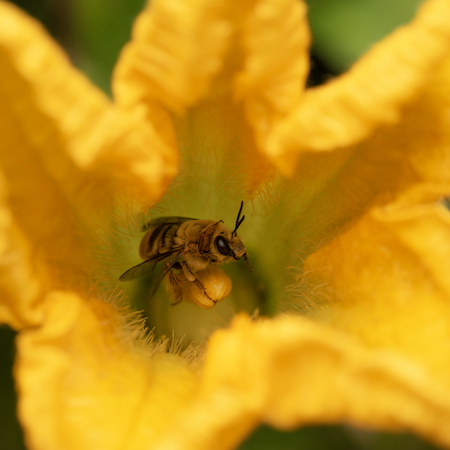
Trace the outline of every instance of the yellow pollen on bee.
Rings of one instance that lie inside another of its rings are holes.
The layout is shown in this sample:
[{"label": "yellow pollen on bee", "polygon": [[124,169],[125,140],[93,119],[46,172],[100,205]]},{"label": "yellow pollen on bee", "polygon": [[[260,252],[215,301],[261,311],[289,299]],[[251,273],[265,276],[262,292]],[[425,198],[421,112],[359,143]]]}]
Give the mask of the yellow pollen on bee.
[{"label": "yellow pollen on bee", "polygon": [[210,266],[205,269],[197,273],[196,276],[204,287],[206,293],[194,283],[186,282],[184,291],[186,300],[197,305],[202,308],[208,309],[214,306],[217,302],[222,300],[230,294],[232,290],[232,283],[230,277],[220,268],[216,266]]}]

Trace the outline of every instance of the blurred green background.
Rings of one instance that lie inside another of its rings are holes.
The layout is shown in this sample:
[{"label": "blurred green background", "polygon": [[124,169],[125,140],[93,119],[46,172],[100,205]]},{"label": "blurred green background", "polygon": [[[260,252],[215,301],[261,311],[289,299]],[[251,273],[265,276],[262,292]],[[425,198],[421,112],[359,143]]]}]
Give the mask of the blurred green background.
[{"label": "blurred green background", "polygon": [[[145,4],[145,0],[18,0],[14,3],[42,22],[49,32],[67,51],[74,64],[89,76],[91,80],[109,94],[111,73],[121,48],[129,39],[133,20]],[[381,39],[398,26],[410,21],[420,1],[416,0],[308,0],[309,16],[313,37],[311,56],[311,73],[308,82],[309,86],[320,84],[344,71],[375,42]],[[311,450],[360,450],[390,449],[422,450],[436,448],[413,436],[370,432],[344,426],[307,427],[291,432],[281,432],[262,426],[240,446],[240,450],[269,449],[292,450],[296,449]],[[15,415],[16,399],[12,374],[15,333],[6,326],[0,326],[0,449],[11,450],[25,449],[22,432]]]}]

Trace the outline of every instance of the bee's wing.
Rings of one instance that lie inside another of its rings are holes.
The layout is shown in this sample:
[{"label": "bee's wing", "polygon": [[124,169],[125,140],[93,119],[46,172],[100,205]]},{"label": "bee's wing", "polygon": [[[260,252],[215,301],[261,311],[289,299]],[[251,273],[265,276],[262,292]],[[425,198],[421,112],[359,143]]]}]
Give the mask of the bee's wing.
[{"label": "bee's wing", "polygon": [[167,217],[161,217],[150,220],[149,222],[142,226],[141,230],[144,231],[148,230],[157,226],[166,224],[167,225],[178,225],[191,220],[198,220],[198,219],[183,217],[173,216],[169,216]]},{"label": "bee's wing", "polygon": [[154,269],[156,264],[173,255],[173,252],[168,252],[166,253],[160,254],[133,267],[124,272],[119,278],[120,281],[130,281],[141,277],[150,276]]},{"label": "bee's wing", "polygon": [[142,277],[149,276],[153,271],[157,262],[151,260],[147,260],[129,269],[120,276],[119,279],[121,281],[130,281]]},{"label": "bee's wing", "polygon": [[150,300],[154,295],[160,286],[164,278],[172,268],[184,252],[180,252],[170,261],[170,265],[166,268],[168,269],[163,270],[158,278],[154,284],[150,296]]}]

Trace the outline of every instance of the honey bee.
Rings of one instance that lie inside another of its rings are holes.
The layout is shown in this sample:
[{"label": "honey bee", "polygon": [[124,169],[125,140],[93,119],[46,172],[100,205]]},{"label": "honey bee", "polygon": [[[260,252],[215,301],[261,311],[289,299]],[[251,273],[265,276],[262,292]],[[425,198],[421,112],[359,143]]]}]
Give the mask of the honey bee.
[{"label": "honey bee", "polygon": [[[182,217],[160,217],[149,222],[141,231],[147,231],[140,244],[139,253],[144,262],[131,268],[120,276],[120,281],[128,281],[151,274],[158,263],[165,261],[164,268],[153,287],[150,299],[155,294],[164,279],[166,279],[166,286],[174,301],[173,305],[180,303],[183,299],[183,293],[195,291],[205,300],[193,301],[203,308],[208,308],[212,306],[231,292],[231,282],[225,273],[220,269],[211,267],[237,260],[243,257],[248,267],[252,271],[245,246],[236,232],[246,217],[240,217],[243,207],[243,202],[241,202],[234,230],[230,231],[221,221],[204,220]],[[217,279],[224,285],[225,276],[228,281],[228,288],[221,289],[222,294],[212,294],[211,287]]]}]

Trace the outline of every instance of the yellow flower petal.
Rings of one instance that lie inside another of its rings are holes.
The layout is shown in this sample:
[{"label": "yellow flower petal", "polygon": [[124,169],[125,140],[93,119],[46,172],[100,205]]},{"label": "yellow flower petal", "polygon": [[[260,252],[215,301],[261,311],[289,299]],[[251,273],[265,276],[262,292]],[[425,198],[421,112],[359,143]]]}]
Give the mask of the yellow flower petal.
[{"label": "yellow flower petal", "polygon": [[244,101],[247,120],[253,127],[260,150],[264,149],[266,141],[273,125],[287,115],[299,101],[302,95],[309,69],[309,52],[310,38],[306,15],[306,6],[303,1],[291,0],[261,0],[256,2],[240,30],[240,34],[244,55],[244,61],[242,71],[236,75],[236,98]]},{"label": "yellow flower petal", "polygon": [[121,329],[125,324],[123,319],[109,304],[92,299],[86,303],[75,295],[67,292],[52,292],[46,300],[46,321],[43,327],[22,331],[17,340],[17,357],[15,372],[19,394],[19,418],[24,427],[27,446],[32,450],[113,448],[117,447],[138,448],[149,447],[169,431],[175,418],[196,391],[196,376],[181,357],[173,354],[157,354],[161,351],[151,347],[139,348],[139,330]]},{"label": "yellow flower petal", "polygon": [[[72,67],[63,53],[47,35],[39,24],[8,3],[0,2],[0,69],[2,76],[0,87],[0,162],[6,181],[9,203],[4,205],[5,213],[11,215],[12,231],[5,232],[14,236],[17,258],[24,260],[24,268],[15,268],[11,277],[21,279],[27,287],[20,286],[21,292],[13,293],[18,287],[13,281],[9,287],[6,276],[3,283],[10,311],[3,310],[2,319],[17,327],[36,322],[37,294],[36,265],[42,282],[41,302],[47,289],[63,287],[82,293],[102,269],[94,256],[97,247],[104,244],[101,235],[106,230],[99,230],[99,220],[110,214],[113,203],[121,195],[131,195],[143,205],[149,205],[161,195],[176,170],[177,156],[175,150],[164,143],[139,110],[130,115],[116,107],[82,75]],[[31,255],[36,262],[29,268]],[[13,254],[11,247],[5,254]]]},{"label": "yellow flower petal", "polygon": [[[337,235],[343,227],[347,227],[373,206],[389,203],[411,187],[425,183],[442,186],[438,195],[447,195],[446,188],[450,184],[449,157],[450,128],[448,124],[448,113],[450,105],[450,61],[445,61],[438,72],[430,79],[430,83],[411,104],[404,108],[402,119],[398,124],[380,128],[359,144],[331,152],[304,152],[299,157],[298,171],[293,178],[268,188],[268,196],[272,199],[280,199],[278,208],[283,212],[284,222],[283,234],[290,236],[289,244],[297,249],[304,258]],[[287,265],[300,264],[293,259]]]},{"label": "yellow flower petal", "polygon": [[369,347],[391,349],[421,365],[427,373],[448,388],[450,377],[450,305],[448,301],[450,293],[450,281],[448,274],[450,267],[450,212],[441,205],[428,202],[438,194],[429,188],[408,192],[396,202],[384,207],[374,208],[353,226],[325,247],[308,258],[305,270],[309,271],[312,284],[320,283],[323,287],[319,307],[314,314],[319,319],[358,338]]},{"label": "yellow flower petal", "polygon": [[[193,2],[152,2],[140,16],[134,29],[132,42],[125,47],[114,73],[113,88],[117,101],[124,107],[132,109],[137,105],[146,109],[148,120],[156,121],[167,142],[174,142],[174,134],[170,119],[164,114],[164,108],[179,113],[186,112],[186,119],[176,121],[177,132],[182,144],[196,149],[205,145],[205,134],[223,135],[226,140],[226,147],[237,167],[245,168],[245,190],[252,193],[266,176],[272,175],[272,171],[255,144],[250,125],[256,133],[256,140],[262,146],[273,123],[288,113],[300,97],[307,74],[309,59],[307,48],[309,44],[309,33],[305,18],[306,10],[304,3],[293,0],[261,0],[255,3],[229,2],[211,2],[202,0]],[[199,139],[192,135],[194,122],[203,131]],[[209,152],[217,152],[217,144],[210,147]],[[187,143],[182,140],[188,135]]]},{"label": "yellow flower petal", "polygon": [[[292,182],[278,180],[261,188],[261,197],[272,195],[273,203],[260,209],[289,212],[288,217],[276,215],[286,233],[273,240],[289,255],[301,250],[307,253],[327,240],[331,242],[308,259],[309,281],[316,290],[316,319],[330,324],[333,329],[303,318],[282,318],[252,323],[245,316],[211,338],[200,380],[181,358],[139,345],[141,330],[126,326],[117,309],[92,297],[84,301],[74,293],[57,291],[42,296],[43,325],[19,333],[16,372],[20,397],[19,410],[29,446],[38,449],[119,447],[140,448],[232,448],[261,421],[284,428],[313,423],[351,421],[360,425],[395,430],[413,430],[437,443],[450,446],[447,429],[450,411],[446,357],[448,337],[447,277],[449,213],[432,202],[447,191],[448,173],[443,169],[433,174],[441,152],[447,153],[448,133],[445,127],[448,104],[437,95],[448,91],[445,81],[442,90],[432,88],[417,98],[425,80],[436,79],[429,74],[447,52],[448,38],[440,5],[448,5],[444,0],[431,0],[413,25],[394,35],[389,46],[383,44],[358,68],[326,91],[336,102],[335,112],[347,112],[342,106],[348,99],[353,114],[344,114],[342,131],[322,135],[331,149],[346,145],[342,152],[303,154],[303,169]],[[182,181],[189,195],[214,192],[224,205],[246,189],[252,194],[260,182],[272,174],[265,158],[259,158],[254,136],[262,146],[271,126],[285,117],[300,98],[306,70],[305,47],[308,38],[302,2],[262,0],[251,4],[216,3],[155,2],[143,15],[117,69],[115,87],[121,109],[116,110],[77,76],[67,98],[87,114],[84,121],[56,97],[55,92],[67,93],[61,83],[48,86],[40,78],[43,66],[20,56],[24,47],[14,49],[8,41],[22,39],[17,31],[0,40],[0,51],[5,55],[4,74],[13,88],[0,91],[7,107],[0,112],[9,147],[22,141],[30,128],[32,145],[17,145],[23,154],[33,158],[17,180],[18,163],[4,155],[5,172],[11,191],[12,217],[40,261],[68,252],[83,234],[86,211],[95,211],[99,196],[95,194],[89,209],[81,206],[85,197],[76,195],[80,174],[93,177],[92,186],[100,186],[99,179],[115,177],[156,199],[176,164],[174,127],[184,152]],[[360,92],[360,82],[375,61],[385,61],[377,52],[386,53],[388,63],[408,36],[413,41],[424,39],[435,49],[406,64],[391,65],[407,78],[405,90],[380,84],[381,94],[368,88],[367,103],[353,95],[351,78]],[[313,123],[309,148],[298,145],[302,128],[287,127],[275,137],[293,143],[294,153],[273,161],[281,167],[289,167],[299,151],[320,148],[323,125],[329,117],[319,109],[317,127]],[[37,179],[59,189],[51,199],[32,196],[37,191],[30,166],[38,171]],[[299,53],[299,62],[292,66],[272,49],[284,38],[291,54]],[[67,196],[66,219],[56,226],[48,219]],[[37,251],[40,234],[30,228],[40,224],[50,227],[42,255]],[[68,245],[59,233],[66,222],[81,230]],[[45,42],[52,61],[72,75],[73,71]],[[35,114],[18,128],[16,117],[25,110]],[[43,207],[45,213],[26,219],[26,209]],[[75,253],[68,275],[82,262]],[[35,42],[42,33],[26,23]],[[146,136],[154,150],[146,160]],[[142,182],[154,169],[157,181]],[[267,23],[282,28],[282,34],[267,29]],[[168,111],[187,115],[173,121]],[[27,276],[27,248],[24,244],[24,271]],[[298,247],[291,246],[299,224]],[[76,283],[58,279],[65,289]],[[89,100],[77,99],[84,87]],[[235,104],[234,93],[240,94],[243,104]],[[430,33],[428,19],[438,24]],[[418,183],[421,190],[407,190]]]},{"label": "yellow flower petal", "polygon": [[[293,317],[253,323],[246,317],[237,318],[230,329],[215,333],[209,344],[200,392],[196,387],[195,377],[178,357],[169,355],[146,360],[139,352],[132,352],[117,332],[117,319],[107,305],[96,302],[84,305],[74,294],[56,293],[49,296],[47,322],[44,328],[22,332],[18,341],[19,356],[15,369],[22,400],[19,405],[19,414],[26,428],[28,445],[34,449],[110,447],[122,442],[130,448],[139,448],[143,445],[184,449],[233,449],[258,423],[264,422],[283,429],[314,423],[330,423],[348,420],[360,425],[399,431],[412,429],[439,444],[450,445],[446,424],[450,417],[450,397],[446,389],[438,384],[419,366],[389,350],[369,351],[348,337],[306,319]],[[96,434],[85,433],[85,429],[96,429]]]},{"label": "yellow flower petal", "polygon": [[441,63],[448,57],[450,49],[450,30],[446,19],[450,14],[450,2],[446,0],[430,0],[423,4],[413,22],[393,33],[375,46],[355,64],[349,72],[327,84],[307,91],[298,106],[289,117],[274,128],[266,148],[271,160],[286,173],[291,173],[300,152],[307,150],[326,151],[355,144],[360,141],[381,125],[397,123],[400,119],[403,106],[416,97],[420,89],[424,87]]},{"label": "yellow flower petal", "polygon": [[253,323],[246,317],[238,317],[233,322],[231,329],[218,331],[211,337],[202,378],[202,388],[196,399],[172,428],[172,433],[161,442],[161,448],[195,449],[233,449],[260,422],[286,430],[309,424],[349,421],[360,426],[396,431],[413,430],[438,444],[450,446],[447,424],[450,419],[450,396],[447,389],[437,383],[419,366],[389,350],[369,351],[349,337],[301,317],[287,317]]},{"label": "yellow flower petal", "polygon": [[6,193],[7,189],[6,182],[0,173],[0,259],[1,263],[0,290],[0,296],[2,300],[0,304],[0,323],[6,323],[15,329],[19,329],[25,326],[35,326],[40,323],[43,317],[39,302],[42,291],[42,281],[38,275],[36,262],[26,240],[14,220],[6,201]]},{"label": "yellow flower petal", "polygon": [[[89,205],[93,198],[109,205],[117,180],[122,182],[121,189],[126,189],[127,185],[142,196],[158,198],[175,172],[177,161],[176,153],[162,142],[151,125],[143,121],[143,114],[138,112],[131,117],[113,106],[104,94],[68,63],[67,57],[51,39],[39,24],[8,3],[0,1],[0,58],[2,81],[0,94],[2,107],[0,111],[2,141],[1,154],[4,159],[12,156],[11,148],[15,149],[15,167],[28,160],[34,171],[46,172],[58,182],[63,182],[65,190],[75,190],[80,194],[80,183],[89,193],[80,201]],[[14,164],[6,159],[1,165],[8,166]],[[35,163],[34,159],[41,159],[40,165]],[[21,168],[27,178],[31,175]],[[51,192],[43,194],[47,196],[52,197]]]},{"label": "yellow flower petal", "polygon": [[227,1],[211,2],[207,0],[197,0],[190,2],[176,0],[169,3],[162,1],[152,2],[136,21],[133,33],[133,41],[124,48],[119,64],[116,69],[114,87],[115,95],[125,104],[151,100],[175,111],[180,112],[197,101],[207,90],[213,77],[221,67],[221,62],[232,30],[225,16]]}]

